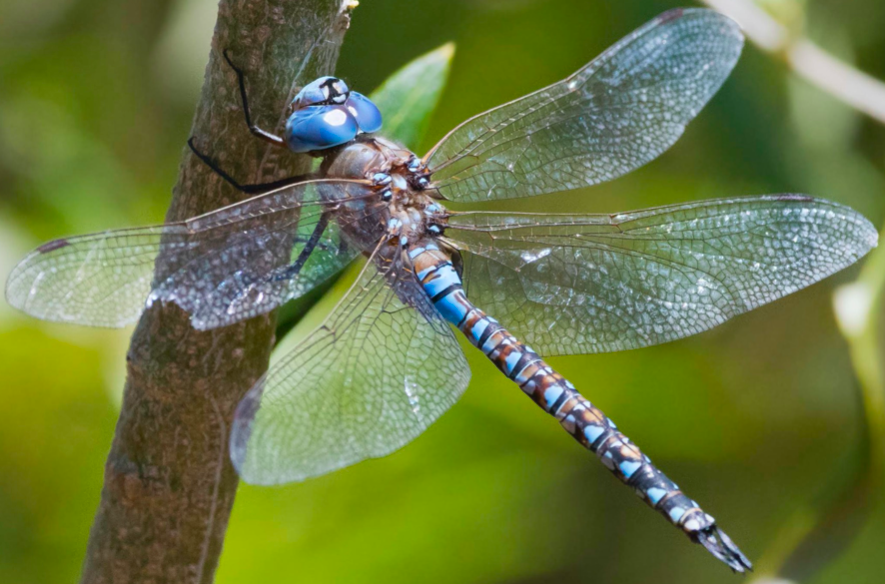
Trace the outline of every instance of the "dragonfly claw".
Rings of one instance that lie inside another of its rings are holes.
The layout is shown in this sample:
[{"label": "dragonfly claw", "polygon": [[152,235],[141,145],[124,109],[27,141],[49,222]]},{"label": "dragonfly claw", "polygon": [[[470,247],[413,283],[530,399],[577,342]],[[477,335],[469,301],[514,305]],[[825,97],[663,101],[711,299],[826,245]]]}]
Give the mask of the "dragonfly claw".
[{"label": "dragonfly claw", "polygon": [[726,564],[736,573],[744,573],[747,571],[752,571],[752,565],[749,560],[723,531],[714,524],[691,535],[694,541],[703,545],[712,555]]}]

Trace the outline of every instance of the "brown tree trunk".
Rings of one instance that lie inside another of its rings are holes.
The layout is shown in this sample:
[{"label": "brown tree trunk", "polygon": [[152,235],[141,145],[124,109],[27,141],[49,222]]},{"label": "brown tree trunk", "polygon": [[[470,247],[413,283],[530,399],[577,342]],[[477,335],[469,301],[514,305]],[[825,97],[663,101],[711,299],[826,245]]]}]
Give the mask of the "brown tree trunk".
[{"label": "brown tree trunk", "polygon": [[[173,305],[156,304],[144,313],[133,335],[128,356],[128,374],[120,416],[105,469],[104,484],[83,567],[82,583],[207,583],[213,581],[238,480],[228,456],[228,433],[237,402],[266,369],[273,341],[275,318],[269,314],[226,328],[203,332],[192,330],[187,314]],[[227,48],[234,62],[245,71],[253,119],[261,128],[280,129],[285,108],[298,86],[320,75],[331,74],[349,21],[349,0],[221,0],[208,66],[192,132],[200,147],[243,183],[264,182],[308,171],[310,162],[306,157],[288,154],[254,138],[244,125],[236,79],[220,55]],[[198,215],[244,198],[186,150],[167,217],[171,221]]]}]

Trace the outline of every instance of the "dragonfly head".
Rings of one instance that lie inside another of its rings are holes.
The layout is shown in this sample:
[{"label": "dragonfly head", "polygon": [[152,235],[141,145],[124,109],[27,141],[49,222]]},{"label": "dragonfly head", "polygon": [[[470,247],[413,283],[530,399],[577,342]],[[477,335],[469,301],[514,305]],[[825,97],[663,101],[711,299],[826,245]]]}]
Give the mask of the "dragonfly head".
[{"label": "dragonfly head", "polygon": [[292,113],[286,123],[284,137],[290,149],[295,152],[301,153],[322,151],[350,142],[360,133],[370,133],[378,131],[383,123],[380,112],[371,100],[361,94],[349,90],[345,82],[337,78],[326,76],[309,83],[297,94],[292,103]]},{"label": "dragonfly head", "polygon": [[350,94],[349,86],[341,79],[329,76],[325,76],[317,79],[304,86],[294,98],[292,104],[292,109],[296,110],[311,106],[332,105],[341,105],[345,103]]}]

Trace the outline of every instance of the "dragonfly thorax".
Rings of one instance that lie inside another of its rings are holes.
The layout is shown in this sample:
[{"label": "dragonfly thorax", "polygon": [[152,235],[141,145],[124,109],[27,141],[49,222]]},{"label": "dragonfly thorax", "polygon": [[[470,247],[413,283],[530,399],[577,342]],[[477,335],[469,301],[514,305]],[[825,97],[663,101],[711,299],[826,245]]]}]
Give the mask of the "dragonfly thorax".
[{"label": "dragonfly thorax", "polygon": [[[384,225],[388,239],[397,239],[404,246],[426,237],[441,234],[445,209],[436,202],[436,191],[425,188],[426,180],[421,162],[411,151],[381,137],[358,139],[327,159],[325,172],[328,178],[369,179],[378,186],[379,202],[386,207],[373,220]],[[368,226],[360,224],[360,229],[365,231]]]},{"label": "dragonfly thorax", "polygon": [[393,186],[394,192],[389,205],[388,233],[391,238],[396,238],[400,244],[404,247],[422,240],[429,236],[442,234],[442,226],[445,209],[432,198],[426,190],[417,190],[409,186],[396,192],[396,186]]},{"label": "dragonfly thorax", "polygon": [[356,179],[370,179],[375,173],[384,173],[392,176],[396,174],[403,175],[407,170],[407,165],[414,157],[413,153],[391,141],[381,137],[373,137],[369,138],[361,136],[338,151],[328,156],[324,164],[324,175],[329,178]]}]

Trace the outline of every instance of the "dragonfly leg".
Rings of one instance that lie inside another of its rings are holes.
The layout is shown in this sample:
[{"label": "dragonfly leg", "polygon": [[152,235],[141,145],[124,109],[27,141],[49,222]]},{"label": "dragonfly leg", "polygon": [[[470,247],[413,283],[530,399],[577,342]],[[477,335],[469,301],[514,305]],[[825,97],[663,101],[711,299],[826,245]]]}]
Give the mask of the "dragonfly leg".
[{"label": "dragonfly leg", "polygon": [[704,546],[712,555],[725,563],[735,572],[744,572],[752,569],[751,563],[723,531],[719,529],[713,517],[704,511],[661,471],[622,433],[610,419],[579,393],[571,383],[556,372],[536,353],[519,341],[494,319],[472,304],[466,297],[458,274],[448,254],[439,249],[434,242],[424,242],[423,246],[413,248],[410,252],[416,273],[425,291],[441,315],[453,324],[509,378],[514,382],[545,411],[556,418],[565,430],[583,446],[595,454],[612,473],[633,490],[651,507],[659,512],[695,542]]},{"label": "dragonfly leg", "polygon": [[286,142],[281,137],[260,128],[252,122],[250,112],[245,84],[245,77],[243,71],[232,62],[227,49],[224,49],[223,54],[225,60],[237,76],[244,116],[247,126],[252,134],[261,139],[276,146],[283,148],[287,148]]},{"label": "dragonfly leg", "polygon": [[286,268],[282,273],[276,274],[272,277],[275,281],[286,280],[290,279],[298,275],[306,262],[318,245],[320,238],[328,225],[330,216],[329,212],[323,212],[320,217],[310,237],[306,242],[295,262]]},{"label": "dragonfly leg", "polygon": [[247,184],[242,184],[237,181],[229,174],[222,169],[215,161],[196,147],[193,136],[188,139],[188,145],[194,154],[205,164],[228,183],[236,189],[244,193],[253,195],[262,194],[278,189],[289,186],[308,180],[319,178],[318,173],[310,173],[299,175],[265,183]]}]

